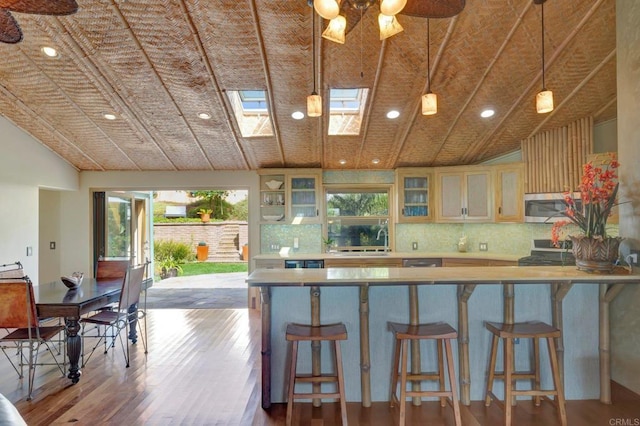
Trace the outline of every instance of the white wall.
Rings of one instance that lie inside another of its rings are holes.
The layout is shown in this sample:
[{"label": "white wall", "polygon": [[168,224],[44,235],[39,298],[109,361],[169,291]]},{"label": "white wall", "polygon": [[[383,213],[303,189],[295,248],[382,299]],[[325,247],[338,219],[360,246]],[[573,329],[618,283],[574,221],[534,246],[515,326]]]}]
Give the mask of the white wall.
[{"label": "white wall", "polygon": [[[77,190],[79,181],[77,171],[62,159],[0,115],[0,144],[4,153],[0,157],[0,236],[0,264],[22,261],[26,272],[35,283],[39,283],[39,256],[41,249],[39,242],[39,218],[48,214],[49,208],[40,205],[39,188],[52,188],[68,190]],[[47,219],[46,229],[59,229],[58,218]],[[32,256],[26,256],[27,247],[32,247],[33,252]]]}]

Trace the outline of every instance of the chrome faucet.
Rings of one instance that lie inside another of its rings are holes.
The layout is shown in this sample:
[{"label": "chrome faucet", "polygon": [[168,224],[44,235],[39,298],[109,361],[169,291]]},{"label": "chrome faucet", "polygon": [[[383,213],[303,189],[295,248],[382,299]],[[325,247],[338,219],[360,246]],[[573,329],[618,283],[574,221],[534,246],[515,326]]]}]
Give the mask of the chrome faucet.
[{"label": "chrome faucet", "polygon": [[385,252],[389,251],[388,244],[388,219],[387,219],[383,221],[379,220],[380,229],[379,229],[376,240],[380,241],[380,237],[382,233],[384,236],[384,250]]}]

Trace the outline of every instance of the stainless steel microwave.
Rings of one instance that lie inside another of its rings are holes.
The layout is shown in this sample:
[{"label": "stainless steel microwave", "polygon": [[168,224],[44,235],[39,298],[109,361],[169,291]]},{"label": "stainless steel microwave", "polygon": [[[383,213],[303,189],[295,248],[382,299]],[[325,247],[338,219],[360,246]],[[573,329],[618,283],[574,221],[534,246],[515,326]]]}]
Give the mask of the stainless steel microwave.
[{"label": "stainless steel microwave", "polygon": [[[525,194],[524,203],[525,222],[540,223],[550,223],[567,219],[562,213],[566,208],[564,201],[564,193],[536,193],[534,194]],[[573,193],[573,198],[576,202],[578,209],[581,209],[581,203],[580,192]]]}]

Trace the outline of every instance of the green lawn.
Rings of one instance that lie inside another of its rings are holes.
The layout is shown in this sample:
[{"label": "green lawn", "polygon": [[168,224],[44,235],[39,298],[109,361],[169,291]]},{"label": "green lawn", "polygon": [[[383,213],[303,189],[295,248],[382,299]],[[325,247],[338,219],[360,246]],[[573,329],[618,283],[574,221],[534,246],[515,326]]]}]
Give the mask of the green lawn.
[{"label": "green lawn", "polygon": [[182,272],[179,276],[188,276],[205,274],[237,272],[248,272],[248,264],[245,262],[234,263],[216,262],[198,262],[196,263],[191,263],[181,264]]}]

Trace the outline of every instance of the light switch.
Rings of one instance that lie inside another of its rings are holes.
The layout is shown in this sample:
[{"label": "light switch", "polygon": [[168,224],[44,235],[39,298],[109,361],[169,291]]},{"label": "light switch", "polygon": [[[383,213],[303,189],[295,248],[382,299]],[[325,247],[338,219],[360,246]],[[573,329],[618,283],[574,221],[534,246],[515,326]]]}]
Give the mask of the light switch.
[{"label": "light switch", "polygon": [[55,250],[56,249],[56,245],[55,241],[51,241],[50,244],[50,248],[51,250]]},{"label": "light switch", "polygon": [[26,249],[26,256],[32,256],[32,247],[30,246],[29,245]]}]

